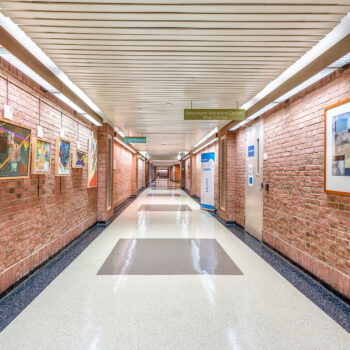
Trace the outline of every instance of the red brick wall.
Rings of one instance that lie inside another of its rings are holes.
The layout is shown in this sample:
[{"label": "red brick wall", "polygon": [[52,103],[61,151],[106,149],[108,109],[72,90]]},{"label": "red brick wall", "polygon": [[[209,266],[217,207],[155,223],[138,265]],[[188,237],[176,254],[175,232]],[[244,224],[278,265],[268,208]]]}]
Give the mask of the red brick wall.
[{"label": "red brick wall", "polygon": [[[219,186],[218,195],[218,214],[224,221],[231,222],[235,221],[235,206],[236,194],[235,196],[236,188],[236,133],[232,132],[229,132],[227,127],[225,127],[219,131],[219,144],[218,167],[219,171],[218,176],[218,188]],[[220,190],[221,186],[221,141],[224,136],[225,140],[225,158],[226,166],[224,170],[226,175],[225,178],[225,186],[226,190],[224,195],[225,197],[225,208],[221,209],[221,194]]]},{"label": "red brick wall", "polygon": [[347,71],[331,80],[325,82],[274,113],[264,118],[264,152],[268,152],[268,160],[264,162],[264,182],[270,183],[270,192],[264,194],[264,216],[263,239],[286,255],[341,292],[347,294],[350,298],[350,280],[344,276],[350,276],[350,196],[327,195],[323,190],[324,182],[324,108],[350,97],[350,68]]},{"label": "red brick wall", "polygon": [[[51,173],[47,175],[32,175],[27,179],[0,181],[0,292],[5,290],[19,279],[48,258],[96,222],[97,200],[97,188],[87,189],[87,169],[71,169],[71,177],[56,177],[54,157],[56,144],[56,138],[59,134],[61,114],[56,108],[64,107],[64,114],[62,118],[62,126],[65,131],[65,136],[75,146],[78,139],[78,121],[80,122],[79,133],[80,149],[87,151],[88,137],[92,126],[82,118],[73,115],[72,110],[59,101],[53,96],[40,91],[40,87],[1,59],[1,75],[9,78],[8,92],[9,100],[6,100],[7,88],[6,79],[0,76],[0,110],[3,114],[3,105],[6,103],[14,108],[14,122],[32,128],[33,135],[36,135],[39,122],[39,106],[40,108],[40,123],[44,130],[44,137],[51,142]],[[46,101],[39,104],[39,97]]]},{"label": "red brick wall", "polygon": [[[327,195],[323,190],[324,180],[324,107],[343,100],[350,97],[350,68],[342,72],[336,72],[292,98],[281,106],[277,106],[273,111],[262,116],[264,120],[264,152],[268,154],[268,159],[264,161],[264,183],[269,183],[270,187],[269,193],[264,192],[263,201],[264,205],[263,240],[288,257],[342,293],[350,297],[350,196]],[[245,128],[236,131],[235,184],[235,221],[244,227],[245,169]]]},{"label": "red brick wall", "polygon": [[117,142],[114,142],[114,159],[116,168],[113,172],[113,208],[115,208],[126,200],[133,195],[133,186],[134,174],[136,174],[136,169],[133,168],[133,153],[128,150]]},{"label": "red brick wall", "polygon": [[175,176],[174,181],[176,182],[180,182],[181,180],[181,174],[180,165],[175,165]]},{"label": "red brick wall", "polygon": [[[113,213],[113,206],[107,211],[107,179],[108,157],[108,136],[110,136],[113,141],[114,132],[113,128],[109,125],[105,123],[102,127],[98,128],[98,134],[97,132],[98,142],[98,175],[97,179],[98,183],[98,191],[97,214],[97,221],[102,222],[106,222],[112,217]],[[112,181],[112,203],[113,201],[113,179]],[[113,176],[113,170],[112,172],[112,178]]]},{"label": "red brick wall", "polygon": [[176,164],[174,165],[173,166],[172,164],[170,173],[171,175],[171,181],[178,182],[182,181],[181,180],[181,174],[180,165]]},{"label": "red brick wall", "polygon": [[245,142],[246,144],[245,135],[245,129],[239,129],[236,133],[236,152],[235,175],[235,219],[236,223],[243,227],[245,226],[245,165]]},{"label": "red brick wall", "polygon": [[139,190],[143,187],[145,187],[145,163],[142,159],[138,159],[137,166],[137,189]]},{"label": "red brick wall", "polygon": [[191,157],[185,160],[185,166],[184,164],[185,170],[185,189],[189,191],[191,191]]}]

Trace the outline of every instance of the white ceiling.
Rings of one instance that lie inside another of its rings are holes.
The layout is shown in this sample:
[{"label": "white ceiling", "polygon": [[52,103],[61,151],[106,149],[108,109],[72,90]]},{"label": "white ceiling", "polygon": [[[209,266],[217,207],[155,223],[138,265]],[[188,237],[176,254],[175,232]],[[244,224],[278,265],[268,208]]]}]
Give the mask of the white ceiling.
[{"label": "white ceiling", "polygon": [[110,120],[128,136],[147,136],[147,144],[136,144],[138,149],[147,151],[153,159],[175,159],[178,152],[191,150],[196,142],[216,126],[221,127],[225,122],[183,121],[183,108],[209,108],[236,108],[252,98],[272,80],[299,58],[335,27],[350,9],[350,0],[262,0],[211,0],[123,0],[119,1],[105,0],[100,3],[90,0],[73,1],[65,0],[48,1],[0,1],[1,11],[19,25],[68,76],[78,86],[95,102]]}]

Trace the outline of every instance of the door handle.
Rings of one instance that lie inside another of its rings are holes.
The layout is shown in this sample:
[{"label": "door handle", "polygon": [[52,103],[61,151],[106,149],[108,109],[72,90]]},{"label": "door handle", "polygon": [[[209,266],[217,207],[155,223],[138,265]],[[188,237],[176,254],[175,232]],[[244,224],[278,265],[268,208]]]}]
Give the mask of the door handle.
[{"label": "door handle", "polygon": [[257,190],[263,190],[264,186],[263,182],[260,182],[259,186],[256,187]]}]

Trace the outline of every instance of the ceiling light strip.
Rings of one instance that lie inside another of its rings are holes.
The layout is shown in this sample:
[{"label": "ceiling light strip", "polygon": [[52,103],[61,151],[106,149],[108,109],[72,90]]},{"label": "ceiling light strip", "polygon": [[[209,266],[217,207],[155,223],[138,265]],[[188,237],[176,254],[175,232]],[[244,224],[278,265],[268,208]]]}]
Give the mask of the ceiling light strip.
[{"label": "ceiling light strip", "polygon": [[328,67],[324,69],[305,81],[289,91],[266,106],[236,125],[229,130],[234,131],[260,116],[282,102],[295,95],[299,92],[310,86],[336,70],[337,68],[350,62],[350,52],[333,63]]},{"label": "ceiling light strip", "polygon": [[68,87],[84,102],[96,113],[102,117],[100,118],[105,118],[102,112],[96,104],[77,86],[58,68],[55,64],[20,28],[9,18],[0,13],[0,25],[25,48],[33,55],[48,69],[60,80]]},{"label": "ceiling light strip", "polygon": [[198,153],[198,152],[212,144],[217,141],[218,141],[218,137],[215,137],[215,138],[207,143],[191,153],[195,154]]},{"label": "ceiling light strip", "polygon": [[279,76],[269,84],[253,98],[240,107],[241,108],[247,110],[254,106],[254,105],[280,86],[311,63],[317,58],[331,48],[338,42],[347,36],[350,32],[350,12],[342,20],[340,24],[339,24],[329,33],[304,55],[292,65],[288,68]]},{"label": "ceiling light strip", "polygon": [[136,151],[127,145],[122,141],[119,138],[115,137],[114,138],[115,142],[116,141],[124,147],[130,151],[135,154],[138,152]]},{"label": "ceiling light strip", "polygon": [[217,133],[218,132],[218,128],[216,127],[212,130],[204,137],[202,139],[196,143],[194,147],[196,147],[200,145],[200,144],[204,142],[208,139],[213,135]]},{"label": "ceiling light strip", "polygon": [[81,114],[83,117],[97,126],[101,126],[101,124],[92,117],[68,98],[66,96],[59,92],[55,88],[26,65],[20,60],[3,47],[0,47],[0,56],[30,78],[44,88],[44,89],[53,94],[59,99],[77,112]]}]

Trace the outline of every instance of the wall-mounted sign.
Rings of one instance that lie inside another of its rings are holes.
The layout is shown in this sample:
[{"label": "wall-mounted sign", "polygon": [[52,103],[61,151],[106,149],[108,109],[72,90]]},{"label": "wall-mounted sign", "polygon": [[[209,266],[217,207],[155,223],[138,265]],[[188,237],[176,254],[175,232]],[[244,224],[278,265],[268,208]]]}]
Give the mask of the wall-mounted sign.
[{"label": "wall-mounted sign", "polygon": [[253,186],[253,164],[249,164],[248,167],[248,186]]},{"label": "wall-mounted sign", "polygon": [[124,142],[127,143],[146,143],[146,137],[124,137]]},{"label": "wall-mounted sign", "polygon": [[37,128],[37,135],[39,138],[43,138],[43,127],[38,125]]},{"label": "wall-mounted sign", "polygon": [[255,148],[254,145],[250,145],[249,147],[248,145],[248,157],[254,157],[255,152]]},{"label": "wall-mounted sign", "polygon": [[245,120],[245,109],[184,109],[184,120]]},{"label": "wall-mounted sign", "polygon": [[209,153],[201,153],[201,171],[202,169],[201,176],[201,208],[209,210],[215,210],[214,188],[215,182],[215,178],[214,174],[215,170],[215,155],[214,151]]},{"label": "wall-mounted sign", "polygon": [[4,118],[8,119],[9,120],[13,120],[13,107],[12,107],[8,105],[4,105]]}]

